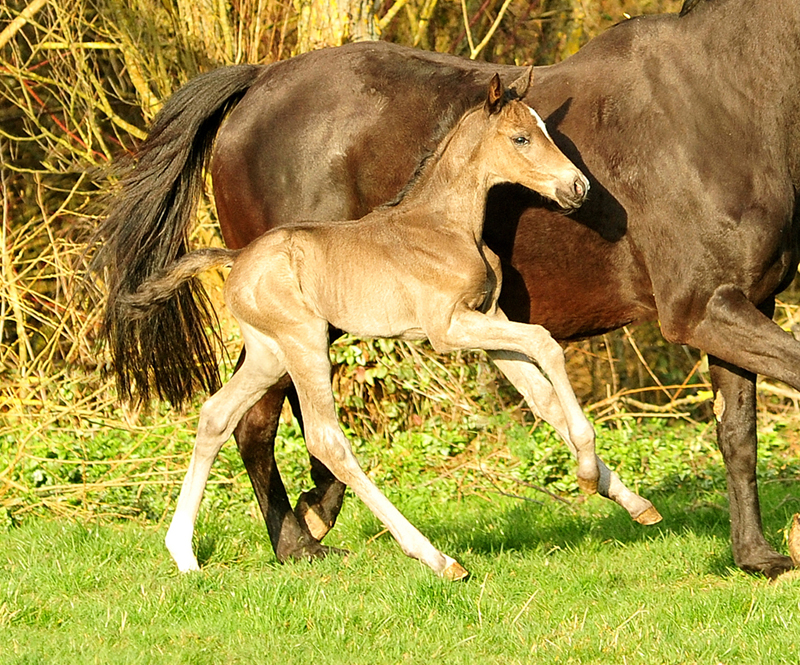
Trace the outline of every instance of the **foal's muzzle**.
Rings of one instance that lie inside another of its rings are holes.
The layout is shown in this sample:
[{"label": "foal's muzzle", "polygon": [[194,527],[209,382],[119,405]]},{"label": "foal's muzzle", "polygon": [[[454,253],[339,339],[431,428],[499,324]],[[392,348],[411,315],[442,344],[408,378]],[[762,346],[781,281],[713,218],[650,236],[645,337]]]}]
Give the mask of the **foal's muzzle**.
[{"label": "foal's muzzle", "polygon": [[557,190],[557,200],[560,206],[566,209],[576,209],[582,205],[586,199],[589,189],[589,181],[582,173],[577,173],[570,184]]}]

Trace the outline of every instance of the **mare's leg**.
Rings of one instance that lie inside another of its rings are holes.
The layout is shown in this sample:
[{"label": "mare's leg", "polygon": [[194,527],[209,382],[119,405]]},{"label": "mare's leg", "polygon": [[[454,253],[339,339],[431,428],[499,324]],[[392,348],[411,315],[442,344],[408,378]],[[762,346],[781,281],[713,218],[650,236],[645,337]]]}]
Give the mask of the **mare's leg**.
[{"label": "mare's leg", "polygon": [[267,389],[281,378],[286,371],[277,357],[265,347],[254,353],[251,348],[241,367],[221,389],[205,402],[201,409],[195,445],[190,462],[180,493],[175,512],[165,539],[167,547],[181,572],[200,569],[192,548],[192,537],[197,516],[211,466],[221,447],[230,436],[245,412],[257,402]]},{"label": "mare's leg", "polygon": [[327,466],[341,482],[347,484],[389,530],[407,555],[423,562],[442,577],[452,580],[463,578],[468,574],[455,560],[437,550],[387,499],[363,471],[353,453],[349,442],[342,432],[337,419],[330,377],[330,365],[325,322],[321,321],[316,335],[309,334],[303,339],[281,340],[282,348],[286,355],[288,366],[297,390],[304,417],[306,441],[309,452]]},{"label": "mare's leg", "polygon": [[[532,411],[552,426],[565,441],[573,454],[577,457],[577,448],[569,437],[569,431],[563,410],[552,386],[526,356],[511,352],[489,351],[489,355],[497,366],[524,397]],[[651,502],[628,489],[614,472],[610,470],[597,455],[596,462],[600,474],[597,490],[601,495],[614,501],[627,510],[633,519],[644,525],[652,525],[662,520],[661,516]]]},{"label": "mare's leg", "polygon": [[771,320],[774,300],[770,299],[759,308],[749,301],[741,290],[731,285],[717,287],[705,306],[702,318],[690,329],[684,321],[692,319],[679,307],[660,306],[662,332],[670,341],[692,345],[708,353],[716,398],[715,405],[718,412],[718,443],[726,465],[731,518],[733,556],[738,565],[745,569],[762,572],[773,577],[791,568],[791,559],[779,554],[764,538],[760,515],[755,464],[757,453],[755,392],[755,375],[759,374],[776,378],[800,390],[800,343]]},{"label": "mare's leg", "polygon": [[274,455],[275,438],[284,396],[291,386],[291,381],[287,373],[244,415],[234,431],[237,445],[266,523],[272,546],[278,560],[282,563],[289,559],[323,558],[330,550],[320,544],[321,535],[309,531],[306,521],[300,519],[292,509],[285,487],[281,479]]},{"label": "mare's leg", "polygon": [[779,554],[764,538],[758,494],[756,469],[757,455],[756,411],[756,376],[709,355],[709,366],[714,393],[718,443],[726,468],[730,515],[732,547],[735,563],[744,570],[759,571],[772,578],[792,568],[791,558]]}]

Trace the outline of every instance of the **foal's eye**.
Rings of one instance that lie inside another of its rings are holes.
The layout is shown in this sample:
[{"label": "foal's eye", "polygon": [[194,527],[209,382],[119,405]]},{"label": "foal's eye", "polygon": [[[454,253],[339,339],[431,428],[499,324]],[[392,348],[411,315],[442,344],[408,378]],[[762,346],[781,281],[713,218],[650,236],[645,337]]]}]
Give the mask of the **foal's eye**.
[{"label": "foal's eye", "polygon": [[520,135],[512,137],[512,141],[518,146],[522,146],[526,145],[530,143],[529,139],[526,136]]}]

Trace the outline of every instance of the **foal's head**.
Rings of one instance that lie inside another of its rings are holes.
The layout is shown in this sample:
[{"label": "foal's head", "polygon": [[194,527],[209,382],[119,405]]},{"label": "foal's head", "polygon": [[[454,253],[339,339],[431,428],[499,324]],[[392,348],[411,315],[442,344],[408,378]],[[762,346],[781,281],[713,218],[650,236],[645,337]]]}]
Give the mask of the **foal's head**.
[{"label": "foal's head", "polygon": [[572,209],[579,207],[585,200],[589,187],[589,181],[552,141],[542,120],[535,111],[521,100],[528,89],[534,68],[530,69],[505,91],[498,75],[494,76],[490,84],[486,102],[481,113],[486,126],[478,155],[488,170],[491,184],[508,181],[523,185],[555,201],[563,208]]}]

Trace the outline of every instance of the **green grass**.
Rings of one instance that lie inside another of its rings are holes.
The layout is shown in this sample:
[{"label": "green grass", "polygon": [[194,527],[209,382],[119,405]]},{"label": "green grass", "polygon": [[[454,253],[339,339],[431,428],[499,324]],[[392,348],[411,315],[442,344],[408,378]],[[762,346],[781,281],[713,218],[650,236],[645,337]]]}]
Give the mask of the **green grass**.
[{"label": "green grass", "polygon": [[[263,527],[245,502],[206,500],[198,527],[198,550],[204,568],[200,574],[178,575],[162,543],[165,527],[146,519],[132,521],[29,518],[0,535],[0,663],[477,663],[797,663],[800,646],[800,581],[788,580],[776,584],[735,570],[729,549],[725,493],[720,475],[715,472],[696,478],[678,478],[647,493],[665,516],[661,525],[645,528],[632,523],[621,509],[596,497],[565,505],[536,492],[526,491],[528,502],[480,491],[457,500],[451,492],[388,483],[388,495],[441,549],[458,558],[473,574],[465,583],[446,583],[406,557],[365,508],[351,497],[328,543],[349,549],[349,556],[283,566],[275,562]],[[800,510],[798,485],[777,475],[763,489],[766,534],[779,548],[791,513]]]},{"label": "green grass", "polygon": [[[596,496],[583,501],[575,489],[573,462],[554,433],[507,406],[448,412],[437,406],[457,399],[415,402],[398,387],[390,397],[368,394],[369,379],[351,401],[345,422],[360,461],[388,497],[443,551],[458,559],[472,574],[466,583],[446,583],[404,555],[375,518],[351,495],[327,544],[349,550],[349,555],[282,566],[276,562],[234,445],[226,445],[214,466],[195,535],[202,572],[180,576],[162,543],[191,446],[194,419],[177,420],[168,412],[149,418],[150,425],[130,431],[114,413],[102,420],[76,415],[3,427],[0,438],[0,665],[48,663],[274,663],[279,664],[512,663],[797,664],[800,645],[800,581],[787,578],[775,584],[737,570],[731,557],[724,473],[711,424],[666,425],[663,420],[632,420],[598,428],[598,451],[629,485],[655,502],[665,520],[654,528],[635,525],[621,508]],[[800,460],[796,417],[763,418],[759,458],[765,533],[774,545],[785,552],[784,531],[792,514],[800,511]],[[293,494],[307,486],[307,457],[296,424],[283,424],[277,458]],[[382,421],[373,415],[401,403],[405,418],[387,413]]]}]

